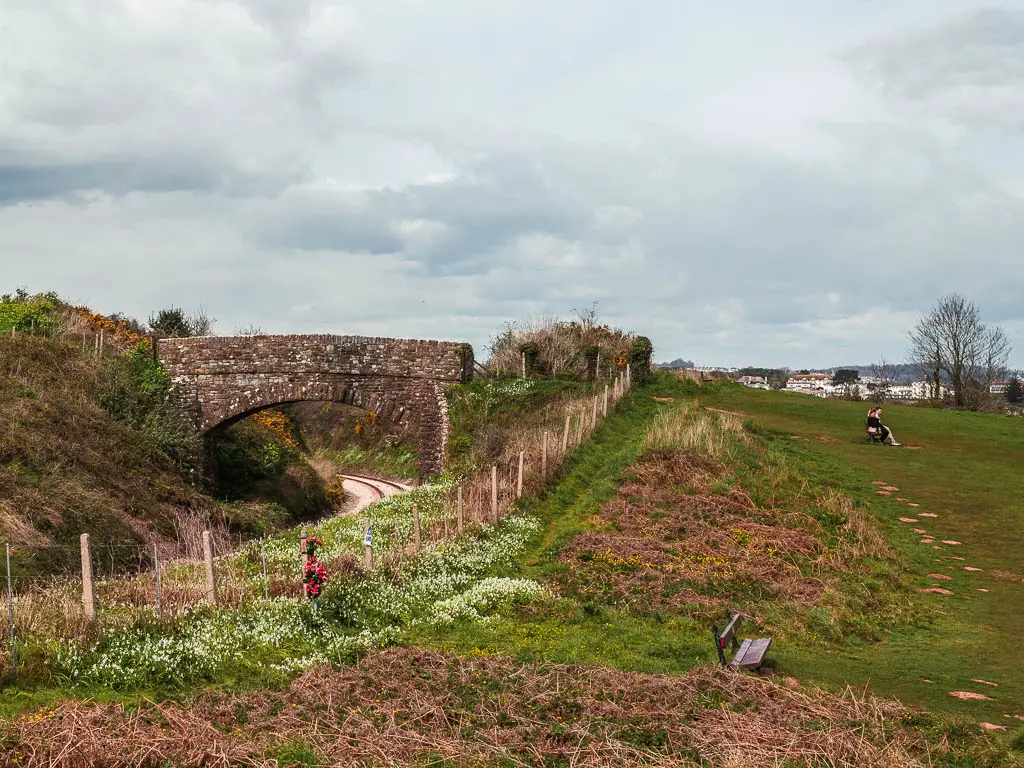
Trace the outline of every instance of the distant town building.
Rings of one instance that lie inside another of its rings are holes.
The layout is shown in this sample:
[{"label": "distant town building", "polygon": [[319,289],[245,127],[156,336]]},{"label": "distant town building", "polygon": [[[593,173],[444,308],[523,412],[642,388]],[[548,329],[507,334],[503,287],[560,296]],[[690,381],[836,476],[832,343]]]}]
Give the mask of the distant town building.
[{"label": "distant town building", "polygon": [[745,375],[738,378],[736,382],[748,387],[762,389],[768,389],[769,385],[766,377]]},{"label": "distant town building", "polygon": [[795,374],[788,379],[785,388],[788,390],[808,392],[812,390],[819,390],[824,391],[826,387],[832,387],[832,376],[828,374]]},{"label": "distant town building", "polygon": [[894,383],[889,385],[887,389],[887,397],[892,399],[913,400],[928,399],[931,395],[931,390],[932,386],[929,382],[923,381],[916,381],[908,383]]}]

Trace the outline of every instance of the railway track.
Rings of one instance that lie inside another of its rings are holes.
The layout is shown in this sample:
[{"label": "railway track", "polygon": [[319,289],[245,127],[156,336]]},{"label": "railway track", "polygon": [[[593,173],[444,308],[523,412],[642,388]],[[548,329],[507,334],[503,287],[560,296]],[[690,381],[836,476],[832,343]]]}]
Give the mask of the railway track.
[{"label": "railway track", "polygon": [[343,514],[355,514],[370,505],[385,498],[410,490],[410,486],[394,481],[353,474],[343,474],[345,491],[351,493],[357,500],[356,506],[352,509],[346,510]]}]

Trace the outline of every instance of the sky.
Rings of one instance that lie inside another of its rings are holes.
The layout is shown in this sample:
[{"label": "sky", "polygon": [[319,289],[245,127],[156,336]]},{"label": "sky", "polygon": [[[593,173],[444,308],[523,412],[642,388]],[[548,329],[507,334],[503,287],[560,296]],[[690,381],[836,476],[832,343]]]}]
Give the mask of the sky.
[{"label": "sky", "polygon": [[905,359],[908,330],[941,294],[961,291],[1011,337],[1013,366],[1024,365],[1024,3],[951,0],[730,0],[547,0],[1,0],[0,22],[0,289],[53,290],[96,311],[146,317],[159,307],[207,308],[221,334],[256,327],[267,333],[341,333],[471,341],[483,359],[488,341],[507,321],[597,307],[604,321],[650,336],[657,360],[690,359],[702,364],[813,367]]}]

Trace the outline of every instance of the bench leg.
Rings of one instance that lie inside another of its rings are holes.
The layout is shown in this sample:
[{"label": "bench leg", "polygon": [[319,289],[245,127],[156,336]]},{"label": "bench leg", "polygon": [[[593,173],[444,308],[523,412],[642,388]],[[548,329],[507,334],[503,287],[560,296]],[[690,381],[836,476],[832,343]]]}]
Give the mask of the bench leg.
[{"label": "bench leg", "polygon": [[727,666],[727,661],[721,641],[718,634],[717,627],[713,625],[712,630],[715,646],[722,666]]}]

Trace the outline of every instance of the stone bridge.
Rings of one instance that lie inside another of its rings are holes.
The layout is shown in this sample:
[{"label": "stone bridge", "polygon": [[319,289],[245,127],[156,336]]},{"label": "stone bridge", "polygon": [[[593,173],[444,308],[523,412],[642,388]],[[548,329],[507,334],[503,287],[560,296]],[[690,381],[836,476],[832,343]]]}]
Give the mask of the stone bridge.
[{"label": "stone bridge", "polygon": [[158,340],[157,351],[161,363],[184,398],[193,408],[197,425],[203,433],[268,407],[303,400],[338,402],[374,411],[381,417],[411,428],[419,442],[420,474],[423,479],[442,470],[449,425],[445,391],[453,384],[471,380],[473,368],[472,346],[464,343],[335,335],[260,335],[254,336],[175,338]]}]

